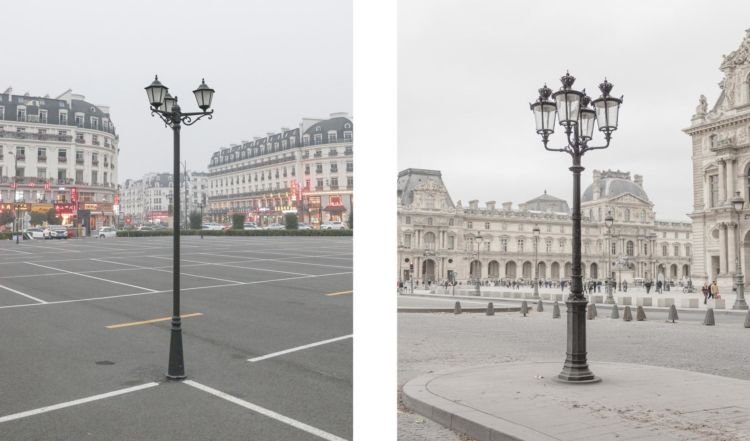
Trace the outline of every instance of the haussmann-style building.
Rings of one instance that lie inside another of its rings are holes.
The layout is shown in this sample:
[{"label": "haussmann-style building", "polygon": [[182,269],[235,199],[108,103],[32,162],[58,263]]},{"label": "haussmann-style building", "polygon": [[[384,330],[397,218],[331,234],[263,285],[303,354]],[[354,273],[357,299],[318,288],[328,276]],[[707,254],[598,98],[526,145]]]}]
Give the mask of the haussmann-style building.
[{"label": "haussmann-style building", "polygon": [[119,140],[107,106],[92,104],[82,96],[69,90],[54,98],[47,96],[15,95],[9,87],[0,97],[0,210],[13,209],[14,202],[22,202],[33,211],[46,212],[53,207],[64,224],[78,223],[92,230],[105,225],[114,225],[118,214],[118,168]]},{"label": "haussmann-style building", "polygon": [[297,128],[283,128],[277,133],[273,133],[221,149],[212,155],[208,169],[209,178],[208,215],[214,222],[229,222],[233,214],[244,214],[247,221],[265,225],[276,222],[283,223],[285,213],[297,213],[300,222],[308,223],[315,228],[326,221],[339,221],[346,222],[353,205],[353,119],[344,113],[334,113],[327,119],[304,118]]}]

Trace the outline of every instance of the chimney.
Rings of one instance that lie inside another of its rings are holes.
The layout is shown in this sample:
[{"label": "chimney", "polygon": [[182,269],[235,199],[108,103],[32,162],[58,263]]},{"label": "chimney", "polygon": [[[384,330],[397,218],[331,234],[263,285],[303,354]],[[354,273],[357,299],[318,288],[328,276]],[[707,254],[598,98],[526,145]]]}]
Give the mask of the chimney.
[{"label": "chimney", "polygon": [[598,170],[594,170],[593,173],[593,181],[592,185],[593,193],[593,200],[597,200],[601,197],[600,190],[600,184],[601,172]]},{"label": "chimney", "polygon": [[502,209],[505,211],[511,211],[512,209],[512,202],[503,202],[502,205]]},{"label": "chimney", "polygon": [[487,210],[491,210],[494,211],[495,209],[496,201],[488,201],[485,203],[486,205]]},{"label": "chimney", "polygon": [[643,176],[638,174],[635,174],[634,176],[634,180],[635,184],[636,184],[642,188],[643,188]]},{"label": "chimney", "polygon": [[469,208],[473,210],[479,209],[478,208],[478,200],[472,200],[470,201],[469,202]]},{"label": "chimney", "polygon": [[289,131],[289,128],[285,127],[281,127],[281,133],[284,133]]}]

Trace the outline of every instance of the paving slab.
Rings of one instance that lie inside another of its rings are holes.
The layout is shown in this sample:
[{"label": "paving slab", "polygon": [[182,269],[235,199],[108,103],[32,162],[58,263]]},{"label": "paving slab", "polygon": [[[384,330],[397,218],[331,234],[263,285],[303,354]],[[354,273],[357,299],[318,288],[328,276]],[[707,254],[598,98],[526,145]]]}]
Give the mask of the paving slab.
[{"label": "paving slab", "polygon": [[665,440],[710,439],[735,441],[750,439],[750,395],[737,392],[750,389],[750,381],[669,368],[622,363],[600,362],[589,364],[592,371],[603,379],[601,383],[584,385],[563,384],[555,380],[562,367],[562,361],[506,363],[446,371],[415,378],[404,385],[403,398],[406,406],[450,428],[480,441],[515,440],[547,441],[653,439]]}]

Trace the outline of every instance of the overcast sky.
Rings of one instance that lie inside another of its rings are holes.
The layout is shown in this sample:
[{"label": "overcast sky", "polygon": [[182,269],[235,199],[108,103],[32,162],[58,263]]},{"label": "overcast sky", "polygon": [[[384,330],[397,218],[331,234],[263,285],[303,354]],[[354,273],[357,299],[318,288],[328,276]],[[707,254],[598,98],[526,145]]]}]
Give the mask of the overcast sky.
[{"label": "overcast sky", "polygon": [[302,117],[327,117],[334,112],[352,112],[352,0],[200,1],[196,0],[104,2],[77,1],[3,1],[2,26],[7,44],[3,45],[2,91],[12,85],[14,94],[49,95],[55,97],[69,88],[86,96],[87,101],[110,106],[112,120],[120,136],[119,179],[138,178],[147,172],[172,172],[172,134],[157,117],[151,117],[144,89],[158,72],[160,79],[180,101],[183,111],[198,111],[192,92],[204,77],[208,85],[215,89],[213,120],[203,120],[182,130],[182,159],[187,160],[189,169],[206,170],[211,154],[221,147],[297,125]]},{"label": "overcast sky", "polygon": [[[615,85],[611,95],[625,95],[618,128],[609,149],[588,153],[583,159],[582,190],[591,183],[593,169],[618,169],[644,175],[644,188],[654,203],[658,219],[690,220],[684,215],[692,211],[691,140],[681,129],[688,128],[701,94],[706,94],[711,109],[719,96],[721,56],[737,49],[750,25],[750,1],[681,2],[677,1],[643,1],[639,2],[569,1],[500,2],[471,0],[412,0],[399,2],[398,43],[399,145],[398,168],[440,169],[453,200],[512,201],[514,206],[547,191],[572,202],[572,178],[569,155],[544,151],[529,106],[544,83],[556,91],[567,68],[577,79],[574,88],[586,88],[591,97],[599,97],[598,85],[605,77]],[[559,125],[550,146],[563,145]]]}]

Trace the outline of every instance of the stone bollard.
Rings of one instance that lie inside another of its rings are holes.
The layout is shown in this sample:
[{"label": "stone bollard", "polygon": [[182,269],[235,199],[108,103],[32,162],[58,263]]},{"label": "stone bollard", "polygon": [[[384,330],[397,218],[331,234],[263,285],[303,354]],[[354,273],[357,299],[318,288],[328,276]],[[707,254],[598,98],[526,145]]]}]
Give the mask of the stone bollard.
[{"label": "stone bollard", "polygon": [[458,301],[456,301],[454,307],[454,314],[461,314],[462,311],[460,302]]},{"label": "stone bollard", "polygon": [[703,324],[707,326],[714,326],[715,324],[714,313],[713,308],[708,308]]},{"label": "stone bollard", "polygon": [[636,319],[638,321],[644,321],[646,320],[646,316],[645,311],[644,311],[642,306],[637,306],[637,310]]},{"label": "stone bollard", "polygon": [[[559,318],[561,317],[559,305],[557,299],[554,303],[553,308],[553,316],[552,314],[553,319]],[[750,315],[748,315],[748,320],[750,320]],[[750,322],[746,321],[746,324]],[[750,326],[746,326],[746,327],[750,327]]]},{"label": "stone bollard", "polygon": [[746,328],[750,328],[750,309],[747,314],[745,319],[744,326]]},{"label": "stone bollard", "polygon": [[543,312],[544,308],[543,307],[543,303],[541,299],[537,302],[537,309],[536,307],[537,312]]},{"label": "stone bollard", "polygon": [[624,311],[623,316],[623,320],[626,321],[632,321],[632,313],[629,305],[626,305]]},{"label": "stone bollard", "polygon": [[486,314],[488,316],[494,316],[495,313],[494,308],[493,302],[489,302],[487,307]]},{"label": "stone bollard", "polygon": [[612,319],[619,319],[619,310],[617,304],[613,304],[612,307],[612,309],[610,317]]},{"label": "stone bollard", "polygon": [[524,300],[521,305],[520,311],[523,315],[525,318],[529,310],[527,302]]},{"label": "stone bollard", "polygon": [[592,320],[596,318],[597,314],[596,304],[591,303],[587,305],[587,318],[588,320]]},{"label": "stone bollard", "polygon": [[675,321],[679,319],[676,307],[673,303],[670,307],[668,315],[667,322],[672,321],[670,322],[675,323]]}]

